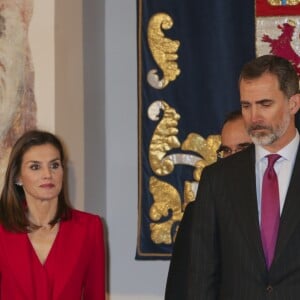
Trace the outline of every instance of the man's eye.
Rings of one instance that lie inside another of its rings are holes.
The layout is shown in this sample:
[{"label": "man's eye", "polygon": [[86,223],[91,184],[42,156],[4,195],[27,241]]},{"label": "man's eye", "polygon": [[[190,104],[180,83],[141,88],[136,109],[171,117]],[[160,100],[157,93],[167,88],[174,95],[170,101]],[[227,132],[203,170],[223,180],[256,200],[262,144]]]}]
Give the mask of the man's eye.
[{"label": "man's eye", "polygon": [[252,144],[250,143],[240,143],[242,144],[238,144],[237,147],[237,151],[241,151],[247,148]]},{"label": "man's eye", "polygon": [[226,154],[230,154],[232,151],[232,149],[228,148],[223,148],[223,152]]},{"label": "man's eye", "polygon": [[242,109],[246,109],[250,107],[251,106],[247,103],[241,103],[241,107]]},{"label": "man's eye", "polygon": [[262,103],[261,101],[261,106],[266,107],[267,107],[271,106],[273,102],[271,101],[263,101]]}]

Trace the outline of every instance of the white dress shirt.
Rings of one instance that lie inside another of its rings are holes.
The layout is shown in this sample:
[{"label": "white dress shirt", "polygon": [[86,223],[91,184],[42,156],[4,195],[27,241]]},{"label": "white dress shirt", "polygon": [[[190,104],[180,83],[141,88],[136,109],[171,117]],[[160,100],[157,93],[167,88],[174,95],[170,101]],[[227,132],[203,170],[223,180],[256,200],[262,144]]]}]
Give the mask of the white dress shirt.
[{"label": "white dress shirt", "polygon": [[[277,175],[279,188],[280,206],[280,215],[284,205],[287,192],[293,169],[300,140],[298,130],[293,140],[287,145],[276,153],[281,156],[275,163],[274,168]],[[261,196],[262,182],[263,176],[268,164],[268,160],[266,157],[266,155],[272,154],[259,145],[255,145],[256,163],[256,184],[257,200],[258,208],[259,224],[261,219]]]}]

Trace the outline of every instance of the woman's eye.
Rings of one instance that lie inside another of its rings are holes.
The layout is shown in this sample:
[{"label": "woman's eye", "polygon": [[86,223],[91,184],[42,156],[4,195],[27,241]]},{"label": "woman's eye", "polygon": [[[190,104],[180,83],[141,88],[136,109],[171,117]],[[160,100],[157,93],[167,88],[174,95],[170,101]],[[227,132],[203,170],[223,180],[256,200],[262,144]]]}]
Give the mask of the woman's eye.
[{"label": "woman's eye", "polygon": [[60,167],[60,163],[59,162],[55,162],[51,164],[51,168],[54,169],[56,169]]},{"label": "woman's eye", "polygon": [[30,164],[30,169],[33,170],[38,170],[40,168],[39,164],[32,164],[31,166]]}]

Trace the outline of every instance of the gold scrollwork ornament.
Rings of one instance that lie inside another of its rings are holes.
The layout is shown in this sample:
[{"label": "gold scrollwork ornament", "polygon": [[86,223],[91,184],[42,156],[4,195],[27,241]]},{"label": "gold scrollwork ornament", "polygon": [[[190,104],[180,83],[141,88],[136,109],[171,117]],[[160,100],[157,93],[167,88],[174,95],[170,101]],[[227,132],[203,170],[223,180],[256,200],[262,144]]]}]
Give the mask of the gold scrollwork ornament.
[{"label": "gold scrollwork ornament", "polygon": [[167,30],[173,27],[173,19],[167,14],[163,13],[159,13],[152,16],[149,22],[148,27],[148,42],[150,50],[155,61],[160,68],[163,74],[163,78],[161,80],[157,74],[158,70],[153,69],[148,72],[147,79],[148,83],[154,88],[158,89],[162,89],[168,85],[170,81],[174,81],[180,73],[180,70],[176,61],[178,58],[177,52],[180,45],[179,41],[175,40],[165,37],[163,30]]},{"label": "gold scrollwork ornament", "polygon": [[268,3],[273,6],[294,6],[299,4],[300,2],[300,0],[289,0],[285,1],[286,3],[285,2],[284,4],[282,0],[268,0]]},{"label": "gold scrollwork ornament", "polygon": [[201,159],[198,160],[195,165],[194,178],[199,183],[201,176],[201,174],[204,168],[217,160],[217,149],[219,148],[221,141],[220,135],[209,135],[205,140],[201,135],[194,133],[190,133],[187,138],[182,145],[182,149],[187,151],[191,151],[195,152],[201,156]]},{"label": "gold scrollwork ornament", "polygon": [[180,147],[180,143],[177,137],[178,131],[178,121],[180,118],[175,109],[169,106],[165,101],[161,100],[162,101],[156,101],[152,103],[148,110],[148,114],[149,118],[155,121],[159,119],[160,111],[163,111],[163,115],[161,120],[156,127],[152,136],[149,148],[149,159],[150,165],[152,169],[156,174],[161,176],[170,174],[174,168],[174,163],[169,159],[165,157],[168,151]]},{"label": "gold scrollwork ornament", "polygon": [[153,176],[150,179],[149,187],[150,191],[153,196],[154,202],[151,207],[149,212],[150,218],[154,221],[160,221],[163,217],[167,217],[171,212],[171,215],[169,219],[163,222],[155,223],[150,223],[151,237],[152,241],[157,244],[163,243],[165,244],[169,244],[173,243],[171,233],[173,224],[181,220],[183,214],[180,196],[177,190],[170,184],[162,181]]}]

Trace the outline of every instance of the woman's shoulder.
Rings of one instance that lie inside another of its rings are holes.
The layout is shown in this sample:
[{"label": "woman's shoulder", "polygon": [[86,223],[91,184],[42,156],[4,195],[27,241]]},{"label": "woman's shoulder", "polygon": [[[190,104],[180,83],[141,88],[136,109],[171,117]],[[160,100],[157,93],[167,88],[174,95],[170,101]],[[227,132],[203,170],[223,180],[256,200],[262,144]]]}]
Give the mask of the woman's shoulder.
[{"label": "woman's shoulder", "polygon": [[92,223],[102,223],[101,219],[99,215],[83,211],[78,210],[76,209],[72,209],[71,212],[71,219],[77,222]]},{"label": "woman's shoulder", "polygon": [[6,233],[5,234],[8,232],[3,225],[3,224],[0,223],[0,234]]},{"label": "woman's shoulder", "polygon": [[94,214],[74,209],[71,209],[71,217],[66,220],[62,220],[60,228],[60,235],[66,237],[70,241],[74,241],[77,245],[80,244],[84,245],[84,244],[88,247],[93,247],[97,243],[102,243],[104,238],[104,232],[105,232],[103,223],[99,215]]}]

